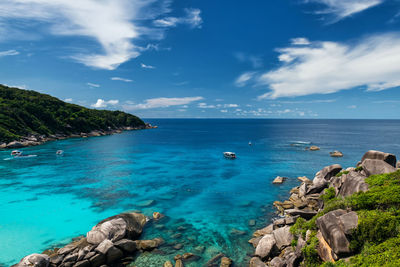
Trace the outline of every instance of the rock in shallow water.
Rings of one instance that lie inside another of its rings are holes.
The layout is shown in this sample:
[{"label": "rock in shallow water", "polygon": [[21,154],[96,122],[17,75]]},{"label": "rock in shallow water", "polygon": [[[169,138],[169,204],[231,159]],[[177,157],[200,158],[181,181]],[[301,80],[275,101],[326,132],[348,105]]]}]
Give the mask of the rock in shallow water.
[{"label": "rock in shallow water", "polygon": [[18,264],[12,266],[15,267],[48,267],[50,262],[50,259],[48,255],[42,254],[32,254],[23,258]]}]

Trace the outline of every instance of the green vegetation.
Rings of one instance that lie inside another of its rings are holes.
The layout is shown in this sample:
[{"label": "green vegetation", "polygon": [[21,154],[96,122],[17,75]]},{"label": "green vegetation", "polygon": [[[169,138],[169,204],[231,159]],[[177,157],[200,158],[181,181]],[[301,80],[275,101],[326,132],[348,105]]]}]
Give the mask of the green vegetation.
[{"label": "green vegetation", "polygon": [[[324,210],[320,212],[309,221],[299,218],[291,228],[291,232],[296,235],[301,235],[304,237],[307,230],[315,231],[317,228],[315,223],[316,219],[330,211],[338,209],[350,209],[356,211],[359,217],[359,223],[351,237],[351,243],[350,247],[356,255],[351,258],[350,262],[324,263],[322,266],[400,266],[400,170],[393,173],[369,176],[366,180],[370,189],[366,192],[360,192],[345,198],[339,197],[335,197],[333,188],[325,189],[324,193],[321,197],[324,201]],[[313,252],[314,241],[309,241],[304,253],[307,266],[316,266],[315,258],[316,248]]]},{"label": "green vegetation", "polygon": [[307,244],[302,250],[303,256],[304,254],[305,262],[306,266],[318,266],[320,263],[320,261],[317,250],[318,243],[318,239],[316,236],[316,231],[312,231],[309,239],[307,242]]},{"label": "green vegetation", "polygon": [[116,129],[120,127],[144,127],[144,122],[136,116],[119,111],[95,110],[72,104],[66,103],[54,97],[33,91],[24,90],[16,88],[12,88],[0,85],[0,142],[6,142],[18,139],[23,136],[34,134],[47,135],[59,133],[66,134],[85,132],[87,133],[94,130],[103,130]]},{"label": "green vegetation", "polygon": [[340,172],[335,175],[336,177],[340,177],[344,174],[348,174],[350,172],[348,171],[342,171]]}]

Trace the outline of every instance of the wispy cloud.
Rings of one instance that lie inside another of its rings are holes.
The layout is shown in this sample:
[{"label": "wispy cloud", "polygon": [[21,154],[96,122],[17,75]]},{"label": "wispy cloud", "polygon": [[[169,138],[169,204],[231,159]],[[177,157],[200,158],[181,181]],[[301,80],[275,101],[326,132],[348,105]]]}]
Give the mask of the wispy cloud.
[{"label": "wispy cloud", "polygon": [[98,84],[88,82],[87,85],[90,87],[94,88],[98,88],[101,86]]},{"label": "wispy cloud", "polygon": [[112,106],[114,106],[118,104],[120,102],[117,100],[112,100],[106,101],[102,99],[98,99],[96,103],[91,105],[91,107],[96,108],[105,108],[111,105]]},{"label": "wispy cloud", "polygon": [[162,108],[166,108],[172,106],[179,106],[189,104],[193,102],[199,101],[204,99],[204,98],[200,96],[195,96],[197,97],[193,97],[171,98],[167,98],[165,97],[148,99],[143,102],[145,103],[127,105],[123,105],[124,110],[134,110],[145,109]]},{"label": "wispy cloud", "polygon": [[237,87],[241,87],[245,86],[255,77],[256,73],[257,72],[249,71],[241,74],[234,82],[234,83]]},{"label": "wispy cloud", "polygon": [[310,41],[308,39],[303,37],[298,37],[300,38],[295,38],[291,39],[292,46],[293,45],[309,45],[310,43]]},{"label": "wispy cloud", "polygon": [[349,109],[355,109],[358,107],[355,105],[350,105],[346,107]]},{"label": "wispy cloud", "polygon": [[175,27],[179,25],[180,24],[186,24],[193,28],[201,28],[202,23],[203,21],[200,15],[201,11],[199,9],[191,8],[187,8],[189,9],[185,9],[185,16],[183,17],[167,17],[160,19],[158,19],[154,21],[154,25],[158,27]]},{"label": "wispy cloud", "polygon": [[239,52],[234,54],[236,55],[235,56],[238,61],[243,62],[249,62],[252,66],[254,68],[258,68],[262,67],[263,63],[261,56],[249,55],[245,53]]},{"label": "wispy cloud", "polygon": [[19,55],[20,53],[18,51],[14,50],[9,50],[5,51],[0,51],[0,57],[11,56]]},{"label": "wispy cloud", "polygon": [[147,65],[143,63],[141,63],[141,68],[150,69],[155,69],[155,67],[150,65]]},{"label": "wispy cloud", "polygon": [[133,82],[133,80],[125,78],[117,77],[112,77],[111,80],[115,81],[119,81],[128,82],[128,83]]},{"label": "wispy cloud", "polygon": [[[78,1],[64,0],[1,0],[0,5],[0,31],[3,39],[9,36],[18,36],[22,38],[26,36],[31,39],[29,33],[32,25],[40,25],[45,33],[62,36],[82,36],[87,37],[99,44],[100,48],[96,52],[90,51],[70,56],[73,60],[94,68],[113,70],[123,63],[139,56],[143,49],[150,49],[155,47],[141,47],[133,42],[140,37],[142,42],[144,38],[155,36],[162,38],[165,32],[160,28],[144,26],[158,17],[171,11],[171,0],[139,0],[135,1],[125,0],[82,0]],[[188,9],[185,22],[194,25],[201,25],[200,9]],[[80,49],[87,49],[87,46]],[[16,23],[22,21],[23,23]]]},{"label": "wispy cloud", "polygon": [[198,106],[200,108],[208,109],[211,108],[216,108],[216,106],[214,105],[209,105],[206,103],[199,103]]},{"label": "wispy cloud", "polygon": [[72,98],[67,98],[63,100],[66,102],[72,103],[71,102],[74,100]]},{"label": "wispy cloud", "polygon": [[[387,34],[377,35],[362,39],[358,43],[347,44],[335,42],[312,42],[307,46],[297,46],[293,45],[289,47],[276,50],[280,53],[279,58],[282,62],[282,66],[274,70],[269,71],[255,77],[251,77],[251,81],[259,85],[268,86],[271,91],[259,96],[259,99],[285,97],[301,96],[313,94],[327,94],[357,87],[363,87],[370,91],[379,91],[400,86],[400,33]],[[281,60],[281,55],[285,55],[287,60]],[[250,78],[245,80],[249,82]]]},{"label": "wispy cloud", "polygon": [[324,8],[315,12],[317,14],[329,14],[334,17],[328,23],[334,23],[345,18],[370,8],[378,5],[384,2],[386,0],[305,0],[305,3],[315,3],[320,4],[324,6]]}]

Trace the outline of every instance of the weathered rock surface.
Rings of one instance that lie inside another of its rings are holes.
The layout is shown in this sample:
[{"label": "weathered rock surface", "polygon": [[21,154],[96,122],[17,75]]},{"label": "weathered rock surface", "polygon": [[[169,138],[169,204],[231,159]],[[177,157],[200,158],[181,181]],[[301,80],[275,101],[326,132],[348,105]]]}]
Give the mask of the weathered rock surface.
[{"label": "weathered rock surface", "polygon": [[267,234],[260,240],[257,246],[255,251],[255,255],[261,258],[261,259],[265,259],[269,257],[271,253],[273,253],[275,252],[277,248],[276,246],[276,242],[275,238],[273,234]]},{"label": "weathered rock surface", "polygon": [[15,267],[48,267],[50,263],[50,259],[48,255],[42,254],[32,254],[23,258],[18,264],[12,266]]},{"label": "weathered rock surface", "polygon": [[329,180],[342,170],[342,169],[341,165],[337,164],[335,164],[323,168],[323,169],[316,173],[316,175],[314,179],[313,180],[313,184],[316,185],[320,184],[321,183],[329,181]]},{"label": "weathered rock surface", "polygon": [[135,213],[123,213],[106,219],[100,222],[95,226],[87,234],[87,241],[92,244],[100,244],[104,239],[108,239],[113,241],[117,241],[126,237],[130,239],[135,239],[142,233],[143,227],[146,222],[146,218],[143,214]]},{"label": "weathered rock surface", "polygon": [[267,267],[267,265],[263,262],[262,262],[260,258],[256,257],[254,257],[250,259],[249,267]]},{"label": "weathered rock surface", "polygon": [[339,151],[335,150],[337,151],[330,152],[330,156],[333,157],[343,157],[343,153]]},{"label": "weathered rock surface", "polygon": [[275,240],[276,240],[276,246],[279,248],[277,249],[281,249],[290,245],[293,239],[293,235],[290,232],[290,226],[284,226],[286,227],[279,228],[273,231],[273,235]]},{"label": "weathered rock surface", "polygon": [[285,267],[287,266],[284,260],[280,257],[276,257],[272,259],[269,265],[271,267]]},{"label": "weathered rock surface", "polygon": [[277,176],[273,181],[272,183],[275,184],[282,184],[287,178],[285,177]]},{"label": "weathered rock surface", "polygon": [[334,186],[338,186],[339,190],[339,195],[343,196],[345,197],[353,194],[357,192],[363,191],[364,192],[368,190],[368,184],[364,181],[367,177],[360,173],[361,172],[352,171],[347,174],[344,174],[339,177],[337,177],[340,182],[333,182]]},{"label": "weathered rock surface", "polygon": [[324,238],[321,232],[319,230],[316,235],[319,241],[317,249],[318,253],[318,254],[323,261],[326,262],[334,262],[334,260],[332,254],[332,250],[331,248]]},{"label": "weathered rock surface", "polygon": [[291,216],[297,216],[297,215],[305,219],[310,219],[317,214],[317,211],[312,210],[308,210],[292,209],[287,209],[289,210],[285,210],[285,213]]},{"label": "weathered rock surface", "polygon": [[258,230],[253,233],[253,237],[258,237],[263,236],[269,234],[271,234],[272,233],[274,229],[273,228],[273,224],[269,224],[269,225],[263,228]]},{"label": "weathered rock surface", "polygon": [[348,213],[344,210],[339,210],[329,212],[316,220],[316,223],[324,238],[331,248],[334,253],[338,256],[344,256],[350,254],[349,242],[345,234],[350,232],[357,227],[358,221],[358,215],[354,212],[350,212]]},{"label": "weathered rock surface", "polygon": [[361,163],[365,161],[364,160],[368,159],[372,159],[384,161],[393,167],[396,167],[396,156],[393,154],[383,152],[374,150],[369,150],[371,151],[367,151],[363,156],[361,160]]},{"label": "weathered rock surface", "polygon": [[396,168],[386,162],[382,160],[376,159],[365,159],[361,164],[362,167],[367,176],[378,174],[388,173],[395,172]]}]

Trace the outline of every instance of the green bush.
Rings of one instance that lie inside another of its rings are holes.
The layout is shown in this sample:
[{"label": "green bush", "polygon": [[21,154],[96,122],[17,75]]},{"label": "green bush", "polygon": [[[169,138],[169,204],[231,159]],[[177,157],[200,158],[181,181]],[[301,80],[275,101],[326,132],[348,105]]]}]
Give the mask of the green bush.
[{"label": "green bush", "polygon": [[307,240],[307,244],[302,250],[302,252],[304,256],[306,266],[318,266],[321,262],[317,251],[317,247],[319,242],[317,237],[316,236],[316,231],[313,231],[310,235],[310,237],[308,241]]},{"label": "green bush", "polygon": [[335,188],[331,187],[326,189],[325,188],[323,195],[322,193],[321,198],[324,202],[324,203],[335,198],[336,194]]},{"label": "green bush", "polygon": [[351,258],[350,263],[355,266],[360,266],[364,267],[371,266],[400,266],[400,237],[395,237],[387,240],[377,245],[368,243],[364,245],[364,247],[361,253]]}]

